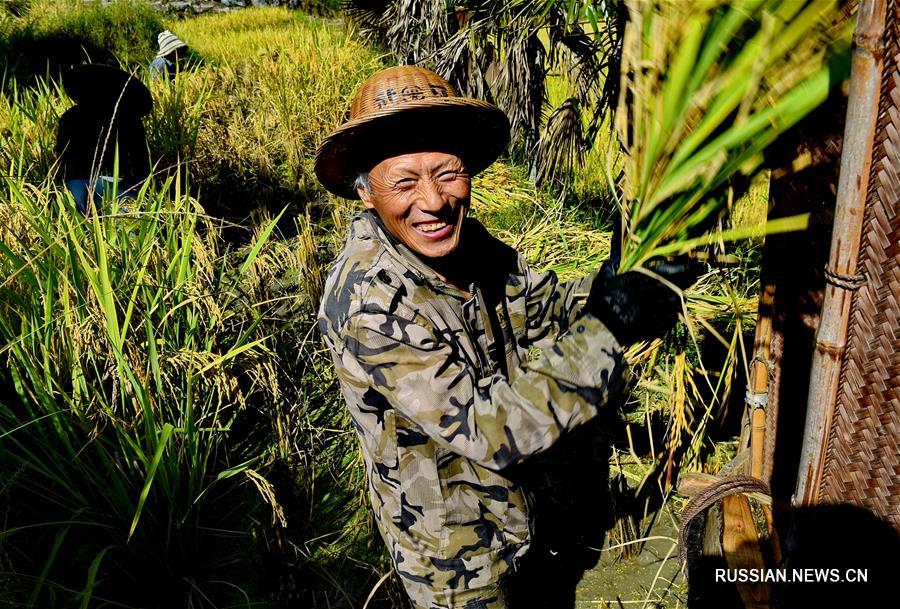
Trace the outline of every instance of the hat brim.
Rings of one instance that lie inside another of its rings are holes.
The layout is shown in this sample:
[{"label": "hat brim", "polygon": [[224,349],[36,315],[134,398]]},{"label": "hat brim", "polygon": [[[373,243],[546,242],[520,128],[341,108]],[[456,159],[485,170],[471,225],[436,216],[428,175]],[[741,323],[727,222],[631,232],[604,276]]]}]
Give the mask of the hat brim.
[{"label": "hat brim", "polygon": [[508,146],[510,135],[509,120],[497,106],[482,101],[464,98],[428,98],[394,106],[345,123],[324,139],[316,153],[315,174],[327,191],[347,199],[359,199],[355,184],[360,173],[369,172],[380,160],[409,153],[436,151],[454,154],[460,158],[471,175],[475,175],[493,163]]},{"label": "hat brim", "polygon": [[156,57],[160,58],[164,58],[174,51],[179,49],[183,49],[187,48],[187,44],[179,39],[175,39],[167,42],[161,47],[156,56]]},{"label": "hat brim", "polygon": [[135,76],[119,69],[101,64],[81,64],[62,73],[62,83],[69,96],[78,103],[100,100],[122,101],[118,102],[141,116],[148,114],[152,108],[152,97],[148,88]]}]

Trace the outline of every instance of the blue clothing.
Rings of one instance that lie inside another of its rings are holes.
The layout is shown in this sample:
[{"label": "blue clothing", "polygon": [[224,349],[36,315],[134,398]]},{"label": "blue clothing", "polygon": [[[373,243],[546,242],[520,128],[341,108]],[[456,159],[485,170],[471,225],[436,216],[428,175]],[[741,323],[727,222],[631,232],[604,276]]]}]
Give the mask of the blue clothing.
[{"label": "blue clothing", "polygon": [[[135,200],[135,194],[130,184],[125,180],[120,178],[117,185],[114,178],[110,176],[99,176],[96,181],[85,179],[65,180],[66,187],[72,194],[78,211],[86,215],[93,209],[103,209],[102,201],[121,200]],[[126,208],[120,208],[119,213],[123,212]],[[90,208],[88,204],[89,196],[91,201]]]},{"label": "blue clothing", "polygon": [[174,68],[175,63],[163,57],[156,57],[151,63],[149,67],[149,71],[152,78],[162,78],[167,77]]}]

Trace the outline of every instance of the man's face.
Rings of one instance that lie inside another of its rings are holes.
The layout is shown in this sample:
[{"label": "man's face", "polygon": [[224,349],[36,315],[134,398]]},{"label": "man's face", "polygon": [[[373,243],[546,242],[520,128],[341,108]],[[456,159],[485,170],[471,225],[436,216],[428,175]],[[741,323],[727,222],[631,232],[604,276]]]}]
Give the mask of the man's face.
[{"label": "man's face", "polygon": [[358,189],[359,194],[367,208],[374,209],[394,237],[420,255],[430,258],[441,258],[453,252],[459,244],[463,221],[467,214],[470,194],[470,177],[460,159],[454,155],[437,152],[426,152],[401,155],[383,160],[369,172],[371,190]]}]

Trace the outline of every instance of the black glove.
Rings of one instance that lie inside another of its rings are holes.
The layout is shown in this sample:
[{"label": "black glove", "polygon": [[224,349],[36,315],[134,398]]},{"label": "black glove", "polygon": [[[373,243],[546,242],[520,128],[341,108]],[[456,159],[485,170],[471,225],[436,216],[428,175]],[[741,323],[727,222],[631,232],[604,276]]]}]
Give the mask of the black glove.
[{"label": "black glove", "polygon": [[[671,288],[655,278],[636,271],[630,271],[617,275],[618,256],[605,262],[595,278],[585,307],[587,311],[599,318],[612,333],[620,344],[627,345],[660,337],[673,327],[682,308],[680,296]],[[644,267],[682,289],[691,286],[705,270],[705,265],[687,258],[683,258],[673,261],[661,261]]]}]

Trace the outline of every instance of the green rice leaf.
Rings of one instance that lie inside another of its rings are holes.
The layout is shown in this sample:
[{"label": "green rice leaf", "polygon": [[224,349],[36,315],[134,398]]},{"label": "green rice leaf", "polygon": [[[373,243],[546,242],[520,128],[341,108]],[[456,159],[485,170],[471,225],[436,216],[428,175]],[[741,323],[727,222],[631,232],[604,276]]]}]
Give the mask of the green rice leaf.
[{"label": "green rice leaf", "polygon": [[[726,208],[723,192],[734,178],[759,171],[765,148],[815,109],[848,72],[850,26],[838,0],[749,0],[731,5],[719,0],[686,3],[672,0],[631,0],[623,50],[623,94],[619,96],[616,127],[626,147],[620,203],[623,235],[621,273],[663,252],[685,251],[705,242],[708,236],[698,235]],[[739,239],[740,232],[725,233],[725,238]]]},{"label": "green rice leaf", "polygon": [[699,237],[670,244],[656,248],[649,257],[658,257],[673,256],[687,253],[695,248],[720,242],[730,242],[753,238],[758,238],[767,235],[799,231],[807,229],[809,225],[810,214],[806,213],[768,221],[764,223],[733,228],[718,232],[705,234]]},{"label": "green rice leaf", "polygon": [[62,544],[70,530],[70,526],[65,526],[59,530],[54,537],[54,541],[34,588],[29,598],[28,603],[28,607],[34,607],[36,604],[49,572],[54,562]]},{"label": "green rice leaf", "polygon": [[275,218],[271,220],[267,226],[263,228],[244,262],[240,268],[240,273],[245,274],[260,252],[262,248],[266,243],[272,231],[275,227],[282,216],[288,210],[286,205]]},{"label": "green rice leaf", "polygon": [[266,338],[261,338],[248,343],[242,344],[229,350],[229,351],[215,359],[200,369],[197,373],[197,375],[201,375],[214,368],[216,368],[227,362],[232,360],[239,355],[251,349],[264,345]]},{"label": "green rice leaf", "polygon": [[129,531],[128,539],[132,537],[138,524],[140,517],[148,496],[157,470],[169,441],[172,437],[175,428],[169,423],[165,423],[160,434],[154,454],[149,466],[143,488],[140,494],[134,516]]},{"label": "green rice leaf", "polygon": [[96,583],[97,575],[101,563],[107,552],[113,546],[107,546],[98,553],[92,561],[88,570],[87,582],[81,594],[82,599],[80,609],[88,609]]}]

